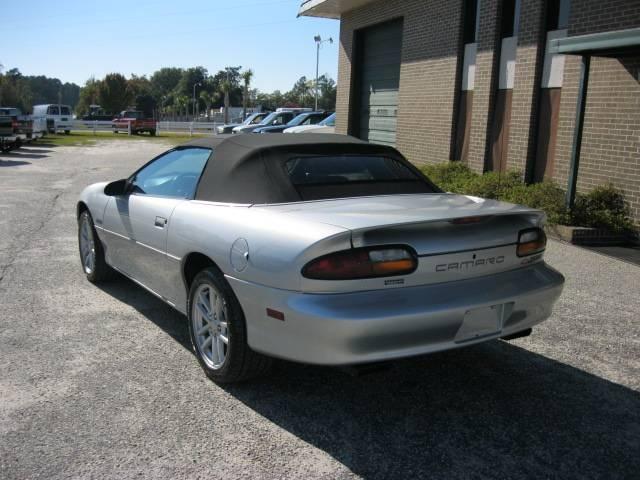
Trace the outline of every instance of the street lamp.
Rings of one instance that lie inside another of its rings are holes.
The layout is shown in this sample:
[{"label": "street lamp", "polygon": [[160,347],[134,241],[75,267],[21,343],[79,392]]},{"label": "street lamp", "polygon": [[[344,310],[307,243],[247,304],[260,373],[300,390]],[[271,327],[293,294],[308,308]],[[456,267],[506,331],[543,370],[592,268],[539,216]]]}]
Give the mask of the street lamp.
[{"label": "street lamp", "polygon": [[193,121],[195,121],[196,102],[195,92],[196,86],[201,86],[202,84],[202,82],[195,82],[193,86]]},{"label": "street lamp", "polygon": [[315,93],[315,111],[319,110],[318,109],[318,90],[319,68],[319,57],[320,47],[322,43],[328,42],[331,44],[333,43],[333,39],[331,38],[323,40],[320,35],[313,36],[316,43],[317,48],[316,69]]}]

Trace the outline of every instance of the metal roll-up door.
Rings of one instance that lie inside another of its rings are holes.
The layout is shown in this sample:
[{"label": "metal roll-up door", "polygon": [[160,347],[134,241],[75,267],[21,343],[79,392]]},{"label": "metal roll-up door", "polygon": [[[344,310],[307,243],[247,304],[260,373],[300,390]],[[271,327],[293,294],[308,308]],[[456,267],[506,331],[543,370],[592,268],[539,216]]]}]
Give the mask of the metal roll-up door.
[{"label": "metal roll-up door", "polygon": [[359,91],[359,102],[360,108],[358,121],[360,138],[375,143],[395,146],[396,136],[402,41],[402,21],[398,20],[368,28],[362,31],[360,60]]}]

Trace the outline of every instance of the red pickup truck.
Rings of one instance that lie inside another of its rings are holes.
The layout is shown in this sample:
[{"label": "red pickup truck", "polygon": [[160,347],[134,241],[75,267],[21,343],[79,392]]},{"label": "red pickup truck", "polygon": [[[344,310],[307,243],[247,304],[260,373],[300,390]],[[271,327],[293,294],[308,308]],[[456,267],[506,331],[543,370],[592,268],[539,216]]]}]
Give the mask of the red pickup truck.
[{"label": "red pickup truck", "polygon": [[117,133],[120,131],[128,132],[130,126],[131,134],[137,134],[143,132],[148,132],[151,136],[155,136],[156,132],[156,121],[152,119],[145,119],[143,111],[122,111],[117,117],[112,120],[113,133]]}]

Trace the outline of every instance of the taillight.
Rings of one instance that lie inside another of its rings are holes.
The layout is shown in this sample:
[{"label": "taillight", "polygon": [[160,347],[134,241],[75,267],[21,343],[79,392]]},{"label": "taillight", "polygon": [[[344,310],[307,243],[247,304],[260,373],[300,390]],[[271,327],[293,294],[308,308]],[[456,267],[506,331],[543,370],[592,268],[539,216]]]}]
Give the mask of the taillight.
[{"label": "taillight", "polygon": [[403,275],[411,273],[417,268],[417,256],[410,248],[402,246],[385,246],[383,247],[370,247],[347,250],[329,254],[318,258],[308,263],[302,270],[302,275],[307,278],[321,280],[346,280]]},{"label": "taillight", "polygon": [[546,235],[541,228],[533,228],[529,229],[523,230],[519,232],[519,238],[517,248],[517,257],[523,257],[539,253],[545,250],[547,240]]},{"label": "taillight", "polygon": [[12,120],[12,127],[13,129],[17,129],[19,126],[19,124],[17,120]]}]

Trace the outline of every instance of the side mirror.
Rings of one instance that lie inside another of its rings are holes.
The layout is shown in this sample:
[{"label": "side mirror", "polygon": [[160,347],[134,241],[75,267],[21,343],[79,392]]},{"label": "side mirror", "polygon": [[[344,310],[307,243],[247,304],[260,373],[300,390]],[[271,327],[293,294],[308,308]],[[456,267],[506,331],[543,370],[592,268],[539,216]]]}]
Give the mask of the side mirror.
[{"label": "side mirror", "polygon": [[117,196],[124,195],[127,193],[129,185],[128,180],[123,179],[121,180],[113,181],[105,186],[104,190],[104,194],[108,196]]}]

